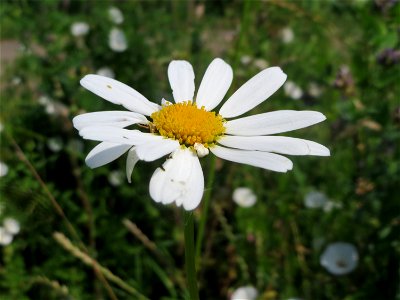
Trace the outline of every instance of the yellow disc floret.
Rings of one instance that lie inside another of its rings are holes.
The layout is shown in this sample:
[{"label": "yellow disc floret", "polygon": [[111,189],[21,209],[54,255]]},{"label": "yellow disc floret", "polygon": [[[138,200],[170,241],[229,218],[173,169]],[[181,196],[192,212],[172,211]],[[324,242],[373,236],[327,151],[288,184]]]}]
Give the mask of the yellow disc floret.
[{"label": "yellow disc floret", "polygon": [[161,135],[173,139],[178,140],[180,144],[190,147],[197,143],[203,144],[206,147],[216,142],[218,137],[222,135],[225,131],[224,122],[225,122],[221,115],[211,112],[205,110],[204,107],[199,108],[191,102],[187,101],[163,106],[161,110],[154,112],[151,116],[152,120],[152,127]]}]

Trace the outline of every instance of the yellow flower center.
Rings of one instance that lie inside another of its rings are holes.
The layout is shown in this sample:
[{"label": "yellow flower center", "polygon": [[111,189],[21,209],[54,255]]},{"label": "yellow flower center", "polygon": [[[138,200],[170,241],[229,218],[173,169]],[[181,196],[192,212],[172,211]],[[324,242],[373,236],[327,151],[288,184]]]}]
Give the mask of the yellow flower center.
[{"label": "yellow flower center", "polygon": [[218,137],[222,135],[225,131],[224,123],[225,121],[222,116],[213,112],[206,111],[203,107],[199,108],[190,101],[166,105],[160,110],[151,115],[152,121],[152,127],[156,129],[160,135],[173,139],[178,140],[180,144],[190,147],[197,143],[203,144],[206,147],[216,142]]}]

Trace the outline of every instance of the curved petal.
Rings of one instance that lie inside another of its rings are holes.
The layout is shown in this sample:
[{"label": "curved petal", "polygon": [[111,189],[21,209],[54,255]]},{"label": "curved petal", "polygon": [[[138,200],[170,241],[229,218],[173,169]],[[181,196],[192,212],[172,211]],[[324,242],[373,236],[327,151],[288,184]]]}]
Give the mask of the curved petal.
[{"label": "curved petal", "polygon": [[170,62],[168,69],[168,76],[171,87],[173,92],[173,96],[176,103],[186,101],[192,101],[193,99],[195,87],[194,82],[195,75],[192,67],[190,63],[186,61],[182,60],[175,60]]},{"label": "curved petal", "polygon": [[266,152],[255,151],[251,151],[232,149],[227,148],[218,146],[210,147],[210,151],[215,155],[223,159],[231,161],[250,165],[278,172],[286,172],[292,169],[293,165],[291,161],[287,158],[283,156],[277,154]]},{"label": "curved petal", "polygon": [[80,130],[85,127],[98,125],[109,126],[114,126],[122,128],[138,123],[142,124],[146,124],[149,122],[144,115],[133,112],[125,111],[103,111],[99,112],[94,112],[82,114],[77,116],[73,118],[73,124],[76,129]]},{"label": "curved petal", "polygon": [[151,197],[157,202],[160,202],[164,204],[175,202],[177,206],[183,205],[185,210],[194,210],[199,204],[203,195],[204,187],[204,179],[202,169],[198,158],[191,150],[185,149],[177,149],[167,161],[163,165],[155,171],[151,179],[149,188]]},{"label": "curved petal", "polygon": [[160,109],[160,106],[152,102],[151,102],[138,92],[132,88],[127,85],[116,80],[112,79],[108,77],[98,75],[90,74],[81,79],[80,83],[81,85],[95,94],[115,104],[121,105],[128,109],[128,110],[140,113],[144,115],[150,116],[154,112]]},{"label": "curved petal", "polygon": [[278,67],[271,67],[260,72],[240,87],[225,103],[221,108],[219,112],[224,118],[232,118],[243,114],[255,107],[273,94],[282,86],[288,76]]},{"label": "curved petal", "polygon": [[225,146],[245,150],[253,150],[279,153],[291,155],[306,155],[329,156],[330,154],[329,149],[322,145],[312,141],[296,138],[277,136],[224,136],[218,140],[218,143]]},{"label": "curved petal", "polygon": [[148,133],[144,133],[138,130],[131,130],[125,129],[109,126],[90,126],[86,127],[79,131],[79,134],[85,139],[93,140],[98,141],[104,141],[112,143],[130,145],[137,145],[156,140],[160,138],[160,136]]},{"label": "curved petal", "polygon": [[201,82],[197,95],[196,100],[196,104],[200,109],[203,105],[207,111],[211,110],[218,106],[226,94],[232,82],[233,77],[233,73],[232,69],[229,64],[228,64],[219,58],[215,58],[208,67]]},{"label": "curved petal", "polygon": [[280,110],[251,116],[229,121],[225,124],[226,132],[227,134],[251,136],[256,135],[264,135],[280,133],[294,130],[310,126],[325,120],[326,118],[322,113],[314,111],[304,111]]},{"label": "curved petal", "polygon": [[139,160],[139,158],[136,153],[135,148],[136,147],[132,147],[128,152],[126,164],[126,174],[128,182],[131,183],[131,178],[133,170],[136,164]]},{"label": "curved petal", "polygon": [[102,166],[111,162],[118,158],[126,152],[132,145],[124,145],[106,142],[102,142],[92,149],[87,156],[85,160],[86,164],[91,168],[96,168]]},{"label": "curved petal", "polygon": [[149,161],[153,161],[162,157],[170,153],[179,148],[179,142],[175,140],[160,137],[159,139],[146,143],[137,146],[135,151],[140,160]]}]

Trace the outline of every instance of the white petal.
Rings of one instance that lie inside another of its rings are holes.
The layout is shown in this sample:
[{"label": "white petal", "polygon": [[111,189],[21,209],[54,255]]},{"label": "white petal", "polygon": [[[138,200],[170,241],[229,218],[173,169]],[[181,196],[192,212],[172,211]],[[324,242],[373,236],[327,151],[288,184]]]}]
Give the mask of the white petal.
[{"label": "white petal", "polygon": [[164,204],[175,202],[177,206],[183,205],[185,210],[194,210],[199,204],[203,195],[204,187],[204,179],[202,169],[198,158],[191,150],[178,148],[172,155],[163,165],[163,166],[155,171],[150,181],[150,195],[156,202],[160,202]]},{"label": "white petal", "polygon": [[329,156],[330,154],[329,149],[322,145],[312,141],[296,138],[277,136],[224,136],[218,140],[218,143],[228,147],[236,148],[246,150],[252,150],[273,152],[291,155],[306,155]]},{"label": "white petal", "polygon": [[140,114],[134,112],[124,111],[102,111],[100,112],[95,112],[82,114],[77,116],[73,118],[73,124],[76,129],[81,130],[83,127],[99,125],[108,126],[114,126],[122,128],[138,123],[142,124],[146,124],[149,122],[146,117]]},{"label": "white petal", "polygon": [[160,137],[160,138],[151,142],[142,144],[137,146],[135,151],[140,160],[149,161],[153,161],[171,153],[179,147],[179,142],[175,140]]},{"label": "white petal", "polygon": [[92,149],[87,156],[85,160],[86,164],[91,168],[96,168],[104,165],[109,163],[113,161],[125,153],[132,145],[124,145],[106,142],[102,142]]},{"label": "white petal", "polygon": [[228,64],[219,58],[215,58],[208,67],[203,78],[198,91],[196,99],[196,104],[200,109],[203,105],[207,111],[209,111],[215,108],[222,100],[226,94],[231,84],[233,77],[232,67]]},{"label": "white petal", "polygon": [[310,126],[325,120],[326,118],[322,113],[314,111],[304,111],[280,110],[251,116],[229,121],[225,125],[227,134],[251,136],[254,135],[264,135],[280,133],[294,130]]},{"label": "white petal", "polygon": [[175,60],[170,62],[168,69],[168,74],[169,80],[173,93],[174,98],[176,103],[186,101],[192,101],[193,99],[195,87],[194,84],[194,72],[192,67],[190,63],[186,61],[182,60]]},{"label": "white petal", "polygon": [[247,164],[250,165],[279,172],[285,172],[292,169],[293,165],[291,161],[287,158],[283,156],[277,154],[266,152],[231,149],[218,146],[210,147],[210,151],[220,158],[239,163]]},{"label": "white petal", "polygon": [[130,145],[137,145],[153,141],[161,137],[159,136],[148,133],[144,133],[138,130],[133,130],[123,129],[115,127],[109,126],[89,126],[91,127],[86,127],[79,131],[79,134],[85,139],[93,140],[98,141],[104,141],[112,143]]},{"label": "white petal", "polygon": [[129,151],[127,156],[126,169],[126,174],[128,182],[131,183],[131,176],[134,168],[136,164],[139,160],[139,158],[136,153],[135,151],[135,147],[132,147]]},{"label": "white petal", "polygon": [[230,118],[238,116],[247,112],[262,102],[269,97],[282,86],[288,76],[278,67],[272,67],[264,70],[257,74],[238,89],[225,103],[221,108],[219,112],[224,118]]},{"label": "white petal", "polygon": [[89,90],[95,94],[115,104],[121,105],[129,110],[143,114],[149,116],[154,112],[160,109],[160,106],[152,102],[151,102],[138,92],[132,88],[125,84],[111,78],[106,77],[98,75],[91,74],[85,76],[80,82],[82,86]]}]

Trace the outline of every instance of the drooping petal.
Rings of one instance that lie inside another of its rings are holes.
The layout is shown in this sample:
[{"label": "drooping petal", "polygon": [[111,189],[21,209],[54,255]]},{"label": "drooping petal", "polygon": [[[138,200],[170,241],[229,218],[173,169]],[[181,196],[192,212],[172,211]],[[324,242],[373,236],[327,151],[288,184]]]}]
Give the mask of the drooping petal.
[{"label": "drooping petal", "polygon": [[126,174],[128,182],[131,183],[131,178],[133,170],[136,164],[139,160],[139,158],[136,153],[135,148],[136,147],[132,147],[128,152],[126,164]]},{"label": "drooping petal", "polygon": [[109,126],[89,126],[91,127],[86,127],[79,131],[79,134],[85,139],[93,140],[98,141],[104,141],[112,143],[130,145],[137,145],[156,140],[160,138],[160,136],[148,133],[144,133],[138,130],[131,130],[125,129]]},{"label": "drooping petal", "polygon": [[194,210],[199,204],[203,195],[204,187],[204,179],[202,169],[198,158],[190,149],[177,149],[167,161],[163,165],[155,171],[150,181],[150,195],[156,202],[160,202],[164,204],[175,202],[177,206],[183,205],[185,210]]},{"label": "drooping petal", "polygon": [[173,96],[176,103],[187,101],[192,101],[193,99],[195,87],[194,82],[195,75],[192,67],[190,63],[186,61],[182,60],[175,60],[170,62],[168,69],[168,76],[171,87],[173,92]]},{"label": "drooping petal", "polygon": [[224,103],[219,112],[224,118],[232,118],[243,114],[255,107],[273,94],[282,86],[288,76],[278,67],[271,67],[260,72],[244,84]]},{"label": "drooping petal", "polygon": [[111,162],[118,158],[126,152],[132,145],[124,145],[106,142],[102,142],[92,149],[87,156],[85,160],[86,164],[91,168],[96,168],[102,166]]},{"label": "drooping petal", "polygon": [[76,129],[80,130],[85,127],[90,126],[102,125],[105,126],[114,126],[122,128],[138,123],[142,124],[146,124],[149,122],[144,115],[138,113],[126,111],[102,111],[100,112],[94,112],[82,114],[77,116],[73,118],[73,124]]},{"label": "drooping petal", "polygon": [[228,136],[226,135],[219,139],[218,143],[225,146],[245,150],[253,150],[271,152],[292,155],[306,155],[329,156],[330,154],[329,149],[322,145],[312,141],[296,138],[277,136]]},{"label": "drooping petal", "polygon": [[175,140],[169,139],[164,138],[160,136],[160,138],[156,140],[136,146],[136,153],[140,160],[149,161],[153,161],[171,153],[179,147],[179,142]]},{"label": "drooping petal", "polygon": [[91,74],[85,76],[80,82],[82,86],[89,90],[95,94],[115,104],[121,105],[131,111],[137,112],[144,115],[150,116],[154,112],[160,109],[160,106],[158,104],[151,102],[138,92],[132,88],[125,84],[111,78],[106,77],[98,75]]},{"label": "drooping petal", "polygon": [[225,124],[227,134],[250,136],[257,135],[264,135],[280,133],[294,130],[310,126],[325,120],[326,118],[322,113],[314,111],[305,111],[281,110],[251,116],[229,121]]},{"label": "drooping petal", "polygon": [[232,82],[233,76],[232,68],[225,62],[219,58],[215,58],[208,67],[201,82],[197,95],[196,100],[196,104],[200,109],[203,105],[207,111],[209,111],[215,108],[222,100],[226,94]]},{"label": "drooping petal", "polygon": [[266,152],[254,151],[240,150],[227,148],[219,146],[210,147],[210,151],[215,155],[223,159],[231,161],[250,165],[278,172],[286,172],[292,169],[293,165],[291,161],[287,158],[283,156],[277,154]]}]

